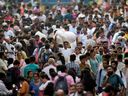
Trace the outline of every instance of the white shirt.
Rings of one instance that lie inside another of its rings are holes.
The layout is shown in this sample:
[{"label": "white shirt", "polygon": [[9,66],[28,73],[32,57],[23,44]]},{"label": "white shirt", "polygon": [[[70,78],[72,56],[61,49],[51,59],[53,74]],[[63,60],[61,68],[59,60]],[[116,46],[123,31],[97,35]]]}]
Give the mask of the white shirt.
[{"label": "white shirt", "polygon": [[8,90],[2,80],[0,80],[0,94],[6,96],[11,94],[12,92],[12,90]]},{"label": "white shirt", "polygon": [[50,65],[45,67],[42,71],[46,73],[47,74],[50,79],[51,77],[49,71],[51,68],[55,70],[56,72],[56,67],[51,64]]},{"label": "white shirt", "polygon": [[39,90],[42,90],[40,91],[44,90],[51,81],[47,81],[46,83],[41,85],[39,88]]},{"label": "white shirt", "polygon": [[[126,82],[126,78],[124,74],[122,71],[120,72],[120,70],[118,68],[117,71],[114,73],[117,74],[119,77],[121,77],[122,80],[126,89],[127,88],[127,82]],[[122,75],[122,76],[121,76]]]},{"label": "white shirt", "polygon": [[66,62],[64,63],[68,63],[69,62],[69,58],[72,53],[73,53],[73,49],[69,48],[65,49],[64,48],[60,48],[60,52],[62,53],[65,58],[65,60]]}]

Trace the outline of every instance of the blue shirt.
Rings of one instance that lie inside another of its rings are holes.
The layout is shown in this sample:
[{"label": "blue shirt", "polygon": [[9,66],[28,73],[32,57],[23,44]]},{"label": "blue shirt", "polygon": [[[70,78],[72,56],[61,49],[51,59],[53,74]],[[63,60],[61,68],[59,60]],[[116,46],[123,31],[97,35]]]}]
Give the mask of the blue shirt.
[{"label": "blue shirt", "polygon": [[33,80],[30,84],[30,91],[34,90],[36,92],[31,96],[38,96],[39,94],[39,88],[41,84],[41,83],[40,81],[39,85],[35,85]]}]

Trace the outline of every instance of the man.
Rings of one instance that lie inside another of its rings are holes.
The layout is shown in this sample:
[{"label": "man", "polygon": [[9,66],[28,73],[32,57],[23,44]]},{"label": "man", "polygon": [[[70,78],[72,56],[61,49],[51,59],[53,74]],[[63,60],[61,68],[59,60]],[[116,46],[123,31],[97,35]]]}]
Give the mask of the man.
[{"label": "man", "polygon": [[60,89],[55,92],[55,96],[65,96],[64,91]]},{"label": "man", "polygon": [[125,66],[126,67],[122,68],[122,72],[124,73],[126,80],[127,83],[126,94],[128,94],[128,61],[127,57],[124,61]]},{"label": "man", "polygon": [[33,56],[31,57],[30,58],[30,64],[27,65],[24,69],[24,75],[26,78],[29,71],[36,72],[38,71],[39,67],[36,63],[35,65],[35,57]]},{"label": "man", "polygon": [[76,58],[75,54],[71,54],[73,55],[70,55],[70,63],[67,63],[66,66],[67,70],[68,70],[72,69],[76,72],[77,76],[80,76],[80,69],[79,65],[75,63]]},{"label": "man", "polygon": [[[112,66],[108,66],[107,69],[107,73],[105,77],[104,78],[102,85],[103,88],[105,88],[110,85],[113,86],[116,94],[118,93],[119,95],[119,93],[121,94],[118,96],[122,96],[120,95],[124,93],[123,92],[125,91],[125,88],[123,82],[120,77],[116,74],[115,75],[114,70]],[[119,86],[120,86],[120,87],[119,88]]]},{"label": "man", "polygon": [[55,62],[54,58],[49,58],[48,61],[48,66],[47,66],[43,68],[45,69],[41,70],[47,74],[50,79],[51,77],[49,71],[50,69],[54,69],[56,72]]},{"label": "man", "polygon": [[96,81],[97,85],[97,89],[98,93],[102,92],[102,84],[103,80],[107,73],[107,68],[109,64],[109,60],[105,59],[104,58],[102,62],[104,63],[102,63],[103,67],[104,68],[100,68],[98,71],[97,77],[95,78],[97,78]]},{"label": "man", "polygon": [[[54,81],[55,87],[57,83],[57,82],[60,77],[62,77],[66,78],[67,84],[68,89],[67,87],[67,89],[63,89],[63,90],[66,94],[67,95],[68,94],[68,90],[71,85],[75,83],[74,82],[73,77],[67,74],[67,69],[65,65],[61,65],[60,67],[60,71],[62,71],[57,74],[59,75],[55,77]],[[56,89],[56,87],[54,88]],[[63,86],[63,85],[62,84],[62,86]],[[56,91],[57,91],[58,90],[56,90]]]},{"label": "man", "polygon": [[8,90],[5,85],[3,81],[4,81],[6,77],[5,74],[0,72],[0,96],[7,96],[12,94],[12,90]]},{"label": "man", "polygon": [[64,41],[63,44],[64,48],[60,48],[60,52],[62,53],[65,58],[66,63],[70,62],[69,61],[69,56],[72,54],[73,50],[74,49],[68,48],[69,43],[67,42],[69,41]]},{"label": "man", "polygon": [[87,62],[87,54],[83,55],[82,55],[79,57],[81,62],[80,65],[80,70],[82,70],[87,66],[85,65],[89,66],[88,65],[91,67]]},{"label": "man", "polygon": [[122,80],[125,87],[126,88],[127,87],[126,80],[126,79],[123,72],[117,68],[118,64],[118,61],[112,61],[111,64],[114,70],[115,74],[117,74]]}]

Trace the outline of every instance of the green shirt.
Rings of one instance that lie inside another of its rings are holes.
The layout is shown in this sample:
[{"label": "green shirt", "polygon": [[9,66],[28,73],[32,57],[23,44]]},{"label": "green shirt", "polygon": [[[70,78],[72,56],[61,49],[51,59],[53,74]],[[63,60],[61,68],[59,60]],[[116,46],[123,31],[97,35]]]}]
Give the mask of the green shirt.
[{"label": "green shirt", "polygon": [[39,71],[36,69],[39,69],[39,66],[36,64],[28,64],[24,69],[24,76],[27,77],[29,71],[32,71],[33,73]]}]

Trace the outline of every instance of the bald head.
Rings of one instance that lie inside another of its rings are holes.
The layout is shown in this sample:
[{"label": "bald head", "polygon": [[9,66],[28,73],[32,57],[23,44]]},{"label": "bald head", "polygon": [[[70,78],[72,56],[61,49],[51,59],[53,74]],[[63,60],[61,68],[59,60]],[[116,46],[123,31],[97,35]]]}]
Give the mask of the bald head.
[{"label": "bald head", "polygon": [[55,96],[64,96],[64,91],[60,89],[55,92]]}]

